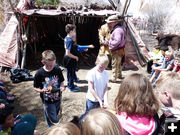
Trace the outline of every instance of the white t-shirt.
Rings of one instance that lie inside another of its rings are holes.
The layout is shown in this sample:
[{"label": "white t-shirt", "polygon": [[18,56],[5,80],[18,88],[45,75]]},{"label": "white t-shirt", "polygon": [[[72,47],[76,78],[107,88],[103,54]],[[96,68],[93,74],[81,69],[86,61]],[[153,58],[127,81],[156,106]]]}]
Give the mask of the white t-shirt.
[{"label": "white t-shirt", "polygon": [[[109,80],[108,78],[108,74],[106,70],[105,69],[102,73],[97,70],[97,67],[95,67],[89,71],[88,72],[86,76],[86,80],[89,81],[91,81],[94,85],[94,89],[96,93],[102,101],[103,99],[104,101],[105,87]],[[88,91],[86,97],[86,98],[94,102],[98,102],[94,96],[92,94],[89,89],[88,87]]]}]

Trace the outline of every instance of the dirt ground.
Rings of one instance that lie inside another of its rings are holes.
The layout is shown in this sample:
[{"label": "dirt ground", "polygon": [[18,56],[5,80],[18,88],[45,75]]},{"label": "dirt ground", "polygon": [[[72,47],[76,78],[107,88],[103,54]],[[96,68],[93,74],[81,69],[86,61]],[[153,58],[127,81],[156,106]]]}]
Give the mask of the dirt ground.
[{"label": "dirt ground", "polygon": [[[14,115],[18,114],[22,115],[28,113],[30,113],[36,116],[38,121],[36,129],[41,133],[42,133],[48,128],[45,122],[45,118],[44,117],[42,103],[39,96],[39,93],[36,93],[33,89],[33,81],[22,82],[17,84],[12,84],[9,78],[9,73],[0,73],[0,78],[6,80],[6,86],[14,92],[15,96],[15,100],[12,104],[15,106]],[[75,93],[68,92],[68,88],[67,90],[63,92],[62,99],[62,113],[61,122],[66,121],[70,121],[73,117],[74,116],[79,116],[85,112],[85,106],[87,87],[87,81],[85,81],[85,77],[89,69],[85,68],[81,69],[78,70],[77,75],[80,79],[81,83],[76,85],[80,86],[80,91],[74,92]],[[122,80],[118,80],[118,83],[110,83],[108,84],[109,92],[108,96],[109,104],[109,108],[113,108],[113,102],[117,94],[119,86]],[[156,44],[155,38],[154,37],[149,35],[142,32],[139,34],[141,35],[144,42],[151,51],[152,47]],[[125,71],[122,72],[124,77],[132,73],[140,73],[145,74],[147,77],[148,75],[146,72],[146,67],[139,67],[139,69],[135,71],[131,70]],[[66,71],[63,71],[63,73],[66,80]],[[107,70],[110,77],[111,71]],[[30,74],[34,75],[36,71],[34,71]],[[65,79],[65,83],[66,85],[66,81]]]},{"label": "dirt ground", "polygon": [[[22,115],[28,113],[30,113],[36,116],[38,120],[36,129],[40,131],[40,133],[42,133],[48,128],[45,122],[43,111],[42,103],[39,96],[39,93],[36,93],[33,89],[33,81],[29,81],[23,82],[16,84],[11,83],[10,78],[9,80],[8,74],[2,73],[1,74],[1,78],[4,78],[6,81],[6,86],[14,92],[15,96],[15,100],[12,104],[15,106],[14,115],[18,114]],[[81,69],[77,72],[77,76],[80,78],[81,82],[77,84],[80,88],[80,90],[76,92],[73,93],[68,91],[68,89],[62,93],[62,115],[61,120],[62,122],[66,121],[70,121],[73,117],[74,116],[79,116],[85,112],[85,106],[87,87],[87,82],[85,79],[86,74],[89,69]],[[109,108],[113,108],[113,102],[115,98],[118,91],[119,86],[122,80],[118,80],[118,82],[116,83],[109,83],[108,86],[109,91],[108,96],[109,104]],[[131,70],[125,71],[123,71],[123,76],[125,77],[130,74],[133,73],[137,72],[138,73],[147,74],[145,70],[145,68],[140,67],[139,70],[135,71]],[[65,79],[65,85],[66,83],[66,71],[63,71],[63,72]],[[111,70],[108,70],[109,75],[111,74]],[[31,73],[34,75],[35,71]]]}]

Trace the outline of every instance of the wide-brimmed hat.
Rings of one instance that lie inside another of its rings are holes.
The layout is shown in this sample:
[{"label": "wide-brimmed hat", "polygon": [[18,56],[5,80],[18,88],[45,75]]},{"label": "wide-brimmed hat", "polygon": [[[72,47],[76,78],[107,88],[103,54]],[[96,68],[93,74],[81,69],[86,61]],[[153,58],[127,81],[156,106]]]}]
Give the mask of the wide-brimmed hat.
[{"label": "wide-brimmed hat", "polygon": [[112,15],[110,16],[105,20],[107,23],[118,22],[122,19],[119,19],[117,15]]}]

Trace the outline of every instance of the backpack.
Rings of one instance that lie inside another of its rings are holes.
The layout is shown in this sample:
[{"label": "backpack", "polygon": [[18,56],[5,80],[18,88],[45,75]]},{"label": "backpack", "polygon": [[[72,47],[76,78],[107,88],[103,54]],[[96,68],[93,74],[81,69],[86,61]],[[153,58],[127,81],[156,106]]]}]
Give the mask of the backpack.
[{"label": "backpack", "polygon": [[33,76],[29,74],[31,73],[26,69],[16,68],[11,68],[10,71],[11,74],[10,79],[11,79],[13,83],[18,83],[22,81],[25,81],[34,80]]}]

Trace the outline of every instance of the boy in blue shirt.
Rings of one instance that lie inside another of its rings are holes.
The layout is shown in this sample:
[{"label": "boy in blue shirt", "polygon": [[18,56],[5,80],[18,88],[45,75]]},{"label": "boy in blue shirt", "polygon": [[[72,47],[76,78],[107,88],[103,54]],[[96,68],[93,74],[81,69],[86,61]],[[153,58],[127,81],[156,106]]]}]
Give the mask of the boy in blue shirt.
[{"label": "boy in blue shirt", "polygon": [[68,24],[65,26],[65,30],[67,34],[67,35],[64,40],[65,49],[64,64],[64,65],[67,69],[67,83],[68,81],[67,87],[68,87],[70,92],[76,91],[80,89],[80,88],[75,85],[74,86],[74,81],[78,79],[77,78],[76,73],[75,73],[78,60],[79,60],[78,55],[78,51],[81,52],[85,51],[89,48],[94,48],[94,46],[92,45],[85,46],[75,45],[76,43],[76,26],[72,24]]}]

